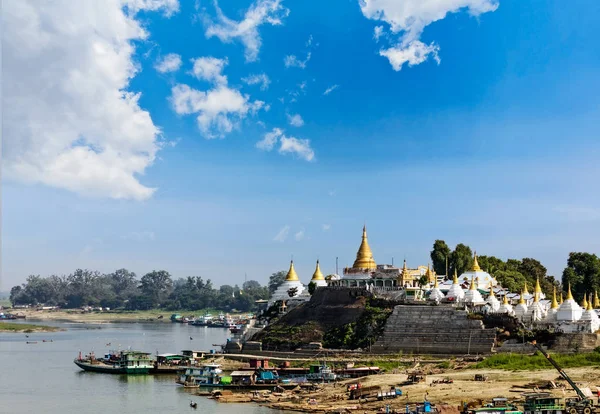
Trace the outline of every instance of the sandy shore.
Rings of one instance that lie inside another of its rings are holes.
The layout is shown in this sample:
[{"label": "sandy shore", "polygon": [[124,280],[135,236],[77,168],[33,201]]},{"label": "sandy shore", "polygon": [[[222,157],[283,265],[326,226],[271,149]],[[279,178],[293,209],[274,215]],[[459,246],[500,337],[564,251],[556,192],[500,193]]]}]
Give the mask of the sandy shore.
[{"label": "sandy shore", "polygon": [[[435,404],[459,407],[464,402],[480,406],[491,401],[495,397],[503,396],[519,404],[523,401],[522,393],[536,391],[532,383],[537,383],[540,387],[537,391],[548,391],[559,397],[576,396],[564,381],[557,381],[559,374],[554,370],[527,371],[475,370],[469,369],[460,371],[451,371],[427,376],[426,382],[414,385],[401,385],[407,378],[407,374],[385,374],[350,380],[334,384],[319,384],[319,390],[314,392],[289,392],[256,398],[249,394],[238,395],[224,398],[222,402],[244,402],[253,401],[271,408],[304,412],[335,412],[345,410],[371,413],[384,411],[386,405],[398,412],[405,412],[405,404],[410,404],[413,410],[416,403],[422,403],[425,398]],[[403,392],[403,396],[383,401],[361,402],[348,400],[346,385],[360,381],[363,387],[377,385],[386,388],[397,385]],[[588,387],[595,393],[600,384],[600,367],[569,368],[569,375],[582,387]],[[451,384],[431,384],[438,379],[450,378],[455,381]],[[474,381],[475,373],[489,376],[487,382]],[[561,388],[545,389],[541,387],[553,380]]]}]

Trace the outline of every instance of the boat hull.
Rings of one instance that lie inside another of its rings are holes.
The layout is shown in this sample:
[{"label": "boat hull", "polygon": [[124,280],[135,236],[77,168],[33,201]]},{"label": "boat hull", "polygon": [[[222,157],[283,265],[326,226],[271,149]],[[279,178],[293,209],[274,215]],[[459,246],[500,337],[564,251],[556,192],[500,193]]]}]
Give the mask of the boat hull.
[{"label": "boat hull", "polygon": [[149,373],[150,367],[137,367],[125,368],[112,366],[105,364],[94,364],[81,360],[76,359],[74,362],[77,366],[86,371],[92,372],[112,374],[138,375],[139,374],[144,375]]}]

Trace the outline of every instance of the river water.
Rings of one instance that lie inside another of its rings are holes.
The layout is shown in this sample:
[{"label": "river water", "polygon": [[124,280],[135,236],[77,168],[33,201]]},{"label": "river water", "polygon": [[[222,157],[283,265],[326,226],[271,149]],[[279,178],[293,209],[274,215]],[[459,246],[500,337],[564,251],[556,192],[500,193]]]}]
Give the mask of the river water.
[{"label": "river water", "polygon": [[[192,391],[176,385],[174,376],[167,375],[125,376],[84,372],[73,363],[80,350],[84,354],[92,350],[99,356],[112,349],[134,349],[154,353],[178,353],[184,349],[207,350],[217,348],[211,345],[224,343],[229,334],[225,329],[189,326],[185,324],[161,323],[80,324],[53,322],[39,322],[46,325],[58,326],[67,330],[62,332],[44,333],[31,333],[28,338],[22,333],[0,333],[0,413],[14,414],[39,412],[47,414],[116,413],[196,413],[251,414],[263,414],[281,412],[250,404],[227,404],[192,395]],[[196,411],[189,406],[191,399],[198,403]],[[26,341],[37,341],[37,344],[27,344]]]}]

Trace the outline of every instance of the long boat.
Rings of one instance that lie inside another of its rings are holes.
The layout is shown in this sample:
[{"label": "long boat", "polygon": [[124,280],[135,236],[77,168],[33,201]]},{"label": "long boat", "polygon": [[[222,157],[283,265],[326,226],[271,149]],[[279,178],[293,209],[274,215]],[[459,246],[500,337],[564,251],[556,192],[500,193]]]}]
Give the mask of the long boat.
[{"label": "long boat", "polygon": [[154,363],[149,353],[138,351],[122,351],[108,360],[102,359],[97,359],[93,353],[91,353],[85,357],[81,357],[81,353],[74,361],[77,366],[86,371],[101,373],[116,374],[148,374],[150,370],[154,368]]}]

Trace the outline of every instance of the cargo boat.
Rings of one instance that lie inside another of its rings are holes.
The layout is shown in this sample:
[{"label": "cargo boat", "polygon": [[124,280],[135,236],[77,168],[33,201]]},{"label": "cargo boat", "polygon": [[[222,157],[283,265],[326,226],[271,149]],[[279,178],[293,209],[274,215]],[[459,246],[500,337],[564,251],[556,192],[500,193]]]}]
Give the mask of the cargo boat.
[{"label": "cargo boat", "polygon": [[97,359],[93,352],[85,357],[79,356],[73,361],[77,366],[86,371],[102,373],[117,374],[148,374],[154,367],[154,363],[149,353],[138,351],[122,351],[115,355],[111,355],[109,359]]}]

